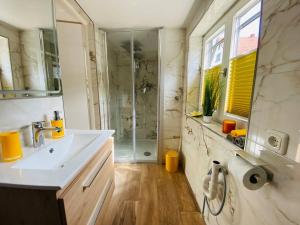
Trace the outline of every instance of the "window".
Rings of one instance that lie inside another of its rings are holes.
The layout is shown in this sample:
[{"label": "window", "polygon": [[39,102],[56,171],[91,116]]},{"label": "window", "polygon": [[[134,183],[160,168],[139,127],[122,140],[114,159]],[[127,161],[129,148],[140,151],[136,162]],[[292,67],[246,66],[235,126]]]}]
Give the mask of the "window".
[{"label": "window", "polygon": [[226,107],[226,112],[232,114],[242,117],[248,118],[251,108],[251,102],[256,60],[256,51],[258,46],[260,19],[260,2],[257,2],[249,7],[249,6],[236,15],[234,23],[235,23],[234,38],[233,36],[232,56],[229,65],[229,74]]},{"label": "window", "polygon": [[205,68],[203,73],[204,75],[202,78],[202,93],[201,104],[203,101],[205,88],[204,86],[204,82],[205,78],[209,76],[213,77],[213,79],[219,79],[220,74],[221,72],[222,66],[221,66],[223,58],[224,44],[225,31],[224,27],[221,27],[218,31],[213,34],[206,42],[205,49],[205,59],[204,57]]},{"label": "window", "polygon": [[217,31],[207,42],[206,46],[205,47],[206,54],[205,63],[205,69],[208,69],[213,67],[222,63],[223,56],[224,42],[224,34],[225,36],[224,28],[222,28],[221,31]]},{"label": "window", "polygon": [[260,10],[261,6],[259,1],[256,4],[249,9],[243,10],[242,13],[241,13],[236,16],[235,23],[236,23],[235,38],[234,46],[233,47],[234,51],[232,56],[234,57],[239,55],[243,55],[257,49],[258,43],[259,30],[260,20]]}]

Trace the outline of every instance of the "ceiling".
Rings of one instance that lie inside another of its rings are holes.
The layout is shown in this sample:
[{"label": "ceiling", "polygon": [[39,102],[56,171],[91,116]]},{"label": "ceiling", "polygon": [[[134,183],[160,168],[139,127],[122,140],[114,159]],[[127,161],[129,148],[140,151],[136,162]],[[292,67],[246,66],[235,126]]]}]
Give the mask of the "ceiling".
[{"label": "ceiling", "polygon": [[25,2],[18,0],[0,0],[0,21],[4,22],[13,26],[21,29],[44,28],[53,28],[53,22],[52,5],[51,0],[27,0]]},{"label": "ceiling", "polygon": [[166,27],[175,28],[184,27],[190,11],[195,1],[200,1],[198,0],[77,0],[78,2],[86,12],[97,25],[103,28],[141,28]]}]

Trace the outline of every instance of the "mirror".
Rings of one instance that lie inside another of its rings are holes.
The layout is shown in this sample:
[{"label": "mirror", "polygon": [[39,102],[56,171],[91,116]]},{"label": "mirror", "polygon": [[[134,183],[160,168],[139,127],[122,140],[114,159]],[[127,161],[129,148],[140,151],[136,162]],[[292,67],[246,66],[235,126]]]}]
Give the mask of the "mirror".
[{"label": "mirror", "polygon": [[0,0],[0,91],[0,99],[13,98],[36,97],[61,95],[60,72],[58,61],[57,41],[54,21],[53,4],[52,0],[27,0],[26,3],[18,0]]}]

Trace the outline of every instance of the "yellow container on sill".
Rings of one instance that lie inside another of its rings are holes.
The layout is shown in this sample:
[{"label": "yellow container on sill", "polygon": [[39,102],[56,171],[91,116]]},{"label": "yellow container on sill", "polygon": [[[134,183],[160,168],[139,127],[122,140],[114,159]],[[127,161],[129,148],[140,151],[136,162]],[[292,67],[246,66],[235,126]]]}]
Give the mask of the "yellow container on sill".
[{"label": "yellow container on sill", "polygon": [[232,129],[231,134],[233,137],[246,136],[247,134],[247,130],[245,129],[236,129],[238,130],[233,130]]},{"label": "yellow container on sill", "polygon": [[178,169],[179,159],[179,155],[178,151],[174,150],[169,150],[166,154],[165,159],[165,163],[166,161],[165,167],[168,172],[176,172]]},{"label": "yellow container on sill", "polygon": [[16,131],[11,131],[13,132],[1,132],[0,135],[0,161],[3,162],[9,162],[14,161],[21,158],[23,155],[23,154],[20,137],[20,133]]}]

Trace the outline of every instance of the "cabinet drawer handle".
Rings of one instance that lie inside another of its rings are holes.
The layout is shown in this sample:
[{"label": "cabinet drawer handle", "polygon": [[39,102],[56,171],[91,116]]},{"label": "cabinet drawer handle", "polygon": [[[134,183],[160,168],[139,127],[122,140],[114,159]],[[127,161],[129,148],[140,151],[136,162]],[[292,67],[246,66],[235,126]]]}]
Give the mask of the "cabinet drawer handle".
[{"label": "cabinet drawer handle", "polygon": [[109,152],[109,153],[103,156],[100,161],[91,171],[87,176],[87,177],[82,183],[83,190],[90,187],[104,165],[110,156],[111,154],[111,152]]}]

